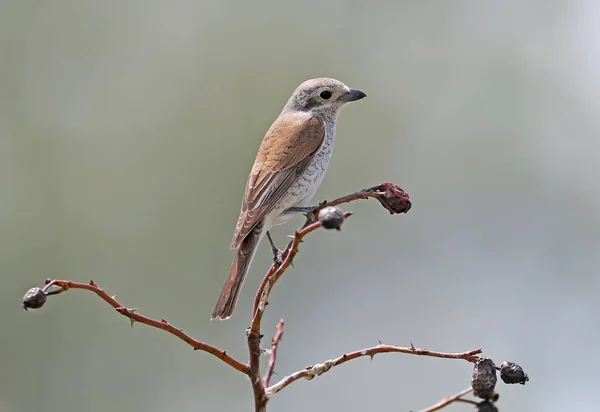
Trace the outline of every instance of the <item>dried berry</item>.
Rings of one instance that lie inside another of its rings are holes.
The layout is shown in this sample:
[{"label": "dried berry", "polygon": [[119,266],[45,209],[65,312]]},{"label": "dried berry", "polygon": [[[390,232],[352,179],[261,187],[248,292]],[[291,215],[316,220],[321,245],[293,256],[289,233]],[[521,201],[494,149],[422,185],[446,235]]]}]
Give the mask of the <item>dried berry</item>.
[{"label": "dried berry", "polygon": [[498,410],[494,404],[491,401],[488,400],[480,402],[477,406],[477,411],[480,412],[498,412]]},{"label": "dried berry", "polygon": [[412,205],[408,194],[397,185],[389,182],[384,182],[376,189],[386,194],[377,198],[382,205],[392,214],[399,213],[407,213],[410,209]]},{"label": "dried berry", "polygon": [[22,304],[24,309],[36,309],[42,307],[46,301],[46,296],[44,292],[39,287],[35,287],[28,290],[24,296],[22,300]]},{"label": "dried berry", "polygon": [[483,399],[487,399],[491,397],[494,392],[494,390],[497,380],[495,365],[491,359],[482,357],[478,360],[473,369],[472,380],[471,384],[475,395]]},{"label": "dried berry", "polygon": [[511,384],[520,384],[524,385],[529,379],[527,374],[523,371],[522,367],[515,363],[506,361],[501,365],[500,376],[504,383]]}]

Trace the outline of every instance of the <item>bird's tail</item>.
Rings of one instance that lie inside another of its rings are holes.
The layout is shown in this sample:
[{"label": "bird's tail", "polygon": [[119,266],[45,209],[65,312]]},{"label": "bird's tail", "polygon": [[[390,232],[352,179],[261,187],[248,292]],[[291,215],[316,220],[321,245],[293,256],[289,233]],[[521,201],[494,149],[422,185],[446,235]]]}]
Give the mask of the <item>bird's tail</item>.
[{"label": "bird's tail", "polygon": [[230,318],[236,306],[243,283],[262,236],[262,225],[258,224],[244,239],[237,250],[236,255],[229,271],[227,278],[210,320],[217,318],[223,320]]}]

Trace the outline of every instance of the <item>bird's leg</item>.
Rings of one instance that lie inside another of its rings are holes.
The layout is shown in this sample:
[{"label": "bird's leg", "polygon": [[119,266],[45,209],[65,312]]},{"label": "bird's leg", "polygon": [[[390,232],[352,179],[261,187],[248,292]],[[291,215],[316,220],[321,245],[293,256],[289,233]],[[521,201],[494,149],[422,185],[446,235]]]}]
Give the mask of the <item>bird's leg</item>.
[{"label": "bird's leg", "polygon": [[314,206],[302,207],[292,207],[285,210],[285,213],[303,213],[312,224],[316,221],[317,212],[321,209],[326,206],[327,202],[326,200],[318,205]]},{"label": "bird's leg", "polygon": [[281,265],[283,263],[282,252],[281,250],[276,247],[269,231],[267,231],[266,234],[272,250],[273,256],[273,260],[277,265]]},{"label": "bird's leg", "polygon": [[294,213],[292,212],[301,213],[312,213],[319,209],[320,207],[318,204],[317,206],[299,207],[292,207],[285,210],[285,213]]},{"label": "bird's leg", "polygon": [[318,206],[298,207],[292,207],[285,210],[285,213],[300,213],[304,214],[311,223],[314,223],[316,220],[316,212],[321,209],[321,205],[316,205]]}]

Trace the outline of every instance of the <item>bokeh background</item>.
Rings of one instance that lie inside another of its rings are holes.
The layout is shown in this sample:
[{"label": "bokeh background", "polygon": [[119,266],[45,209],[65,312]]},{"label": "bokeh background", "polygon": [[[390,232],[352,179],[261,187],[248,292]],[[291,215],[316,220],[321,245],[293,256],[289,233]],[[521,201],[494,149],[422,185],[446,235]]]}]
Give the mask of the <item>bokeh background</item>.
[{"label": "bokeh background", "polygon": [[[597,410],[600,267],[600,160],[600,31],[597,21],[600,3],[593,1],[398,2],[320,1],[289,2],[237,1],[72,1],[34,2],[13,0],[0,3],[0,322],[0,410],[8,412],[129,411],[252,411],[252,395],[247,379],[206,354],[195,352],[168,334],[129,322],[92,294],[78,290],[50,300],[42,310],[25,312],[19,305],[22,294],[48,277],[96,282],[123,303],[153,317],[164,317],[193,335],[246,360],[245,332],[256,288],[272,257],[264,244],[253,264],[235,316],[227,322],[208,321],[233,256],[229,247],[247,175],[262,137],[295,87],[305,79],[329,75],[366,92],[369,97],[344,109],[339,119],[335,156],[316,200],[329,199],[385,181],[393,181],[409,192],[414,203],[408,215],[391,216],[373,200],[345,206],[356,213],[340,232],[318,231],[303,244],[295,266],[276,287],[264,324],[267,344],[278,319],[287,321],[276,369],[279,377],[311,364],[382,342],[455,352],[482,347],[495,361],[516,360],[532,377],[526,387],[499,385],[501,411]],[[354,361],[310,382],[298,381],[271,402],[271,410],[407,411],[423,408],[470,385],[471,366],[465,362],[393,355]],[[299,219],[274,231],[279,244],[303,222]],[[458,404],[448,410],[471,410],[470,405]]]}]

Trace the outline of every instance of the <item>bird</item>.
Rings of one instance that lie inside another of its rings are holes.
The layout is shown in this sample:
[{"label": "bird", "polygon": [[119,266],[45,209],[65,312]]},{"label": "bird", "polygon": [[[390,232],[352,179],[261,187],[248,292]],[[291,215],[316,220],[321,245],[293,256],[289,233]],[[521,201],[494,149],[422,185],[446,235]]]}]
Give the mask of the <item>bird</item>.
[{"label": "bird", "polygon": [[221,293],[215,307],[211,318],[224,320],[231,317],[236,306],[243,283],[259,244],[266,234],[275,254],[277,250],[268,231],[275,225],[284,223],[300,212],[315,211],[309,205],[323,179],[332,155],[338,114],[346,104],[367,97],[364,92],[350,88],[340,81],[332,78],[315,78],[303,82],[295,90],[276,119],[266,133],[259,149],[247,181],[240,214],[235,229],[231,247],[236,253]]}]

